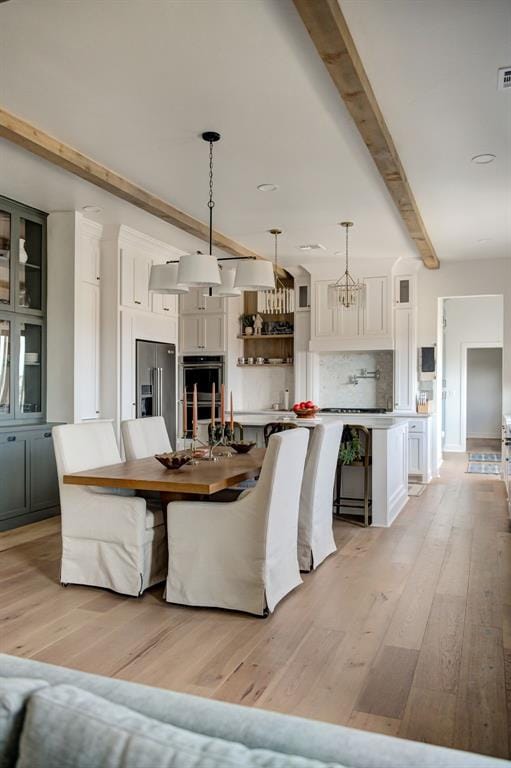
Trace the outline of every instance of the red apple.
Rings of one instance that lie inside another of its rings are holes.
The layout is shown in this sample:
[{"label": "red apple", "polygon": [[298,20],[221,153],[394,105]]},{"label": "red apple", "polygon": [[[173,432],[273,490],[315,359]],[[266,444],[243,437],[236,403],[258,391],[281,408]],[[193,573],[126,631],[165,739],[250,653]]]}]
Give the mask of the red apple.
[{"label": "red apple", "polygon": [[312,409],[316,407],[313,401],[309,400],[304,403],[304,406],[308,409]]}]

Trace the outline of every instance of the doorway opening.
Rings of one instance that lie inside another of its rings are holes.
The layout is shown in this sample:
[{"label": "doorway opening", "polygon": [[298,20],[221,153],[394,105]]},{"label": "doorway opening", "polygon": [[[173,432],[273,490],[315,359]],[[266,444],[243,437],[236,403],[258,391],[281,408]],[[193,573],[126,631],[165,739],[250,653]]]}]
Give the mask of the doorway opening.
[{"label": "doorway opening", "polygon": [[[439,300],[439,349],[440,361],[437,384],[438,401],[443,404],[437,411],[437,425],[441,422],[440,439],[442,452],[465,452],[469,450],[478,450],[476,441],[499,441],[502,415],[502,389],[503,295],[446,297]],[[494,443],[489,450],[496,450]]]},{"label": "doorway opening", "polygon": [[465,433],[464,437],[467,451],[500,450],[500,445],[502,413],[502,347],[466,346],[466,352],[464,385],[465,399],[464,407],[465,413]]}]

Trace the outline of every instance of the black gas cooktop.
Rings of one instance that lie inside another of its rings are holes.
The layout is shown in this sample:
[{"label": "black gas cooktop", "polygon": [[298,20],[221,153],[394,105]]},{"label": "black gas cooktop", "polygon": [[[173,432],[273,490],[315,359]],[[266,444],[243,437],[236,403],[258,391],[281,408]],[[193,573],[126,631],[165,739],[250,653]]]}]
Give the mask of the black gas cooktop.
[{"label": "black gas cooktop", "polygon": [[356,408],[352,407],[340,408],[333,408],[321,408],[321,412],[325,413],[346,414],[352,413],[371,414],[383,414],[389,412],[383,408]]}]

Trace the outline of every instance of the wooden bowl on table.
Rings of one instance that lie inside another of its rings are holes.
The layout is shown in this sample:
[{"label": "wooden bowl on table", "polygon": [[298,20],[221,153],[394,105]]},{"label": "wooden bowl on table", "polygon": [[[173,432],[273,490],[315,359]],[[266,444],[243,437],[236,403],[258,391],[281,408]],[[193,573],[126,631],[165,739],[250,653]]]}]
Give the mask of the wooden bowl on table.
[{"label": "wooden bowl on table", "polygon": [[192,457],[189,453],[177,452],[168,452],[170,453],[156,454],[155,457],[166,469],[173,470],[177,470],[191,461]]},{"label": "wooden bowl on table", "polygon": [[299,409],[294,410],[294,412],[299,419],[314,418],[320,410],[317,406],[313,408]]},{"label": "wooden bowl on table", "polygon": [[251,441],[241,441],[234,443],[230,443],[229,446],[231,448],[235,451],[240,454],[244,454],[249,452],[256,444],[255,442]]}]

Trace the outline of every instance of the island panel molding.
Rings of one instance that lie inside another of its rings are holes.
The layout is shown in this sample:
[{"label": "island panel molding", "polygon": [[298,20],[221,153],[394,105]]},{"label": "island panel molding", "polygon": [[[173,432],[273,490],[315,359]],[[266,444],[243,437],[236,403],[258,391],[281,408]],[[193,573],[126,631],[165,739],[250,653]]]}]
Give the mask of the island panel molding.
[{"label": "island panel molding", "polygon": [[[95,185],[205,242],[209,242],[209,229],[207,225],[139,186],[119,174],[52,136],[28,122],[0,107],[0,136]],[[264,257],[217,231],[213,231],[213,245],[234,256],[269,261]],[[275,271],[279,276],[286,277],[287,272],[279,266]]]},{"label": "island panel molding", "polygon": [[337,0],[292,0],[313,42],[377,167],[407,229],[417,248],[426,267],[430,269],[438,269],[440,263],[429,237],[392,137],[384,119],[348,27]]}]

